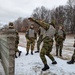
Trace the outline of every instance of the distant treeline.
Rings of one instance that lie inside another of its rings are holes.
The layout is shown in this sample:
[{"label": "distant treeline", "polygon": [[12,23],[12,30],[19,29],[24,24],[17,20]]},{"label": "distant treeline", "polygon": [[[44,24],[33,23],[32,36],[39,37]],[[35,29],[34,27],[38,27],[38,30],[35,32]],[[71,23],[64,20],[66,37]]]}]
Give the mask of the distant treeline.
[{"label": "distant treeline", "polygon": [[[63,6],[60,6],[55,8],[51,10],[46,8],[47,7],[41,6],[43,7],[37,7],[33,12],[31,15],[31,17],[36,18],[34,19],[42,20],[48,23],[50,23],[52,20],[54,22],[56,26],[61,25],[61,23],[64,27],[67,33],[75,33],[75,0],[68,0],[67,5]],[[16,29],[20,32],[24,32],[28,29],[31,24],[27,19],[28,18],[24,18],[24,19],[20,17],[20,18],[17,19],[17,20],[13,22]],[[38,26],[37,24],[36,24],[34,24],[34,27],[37,32]]]}]

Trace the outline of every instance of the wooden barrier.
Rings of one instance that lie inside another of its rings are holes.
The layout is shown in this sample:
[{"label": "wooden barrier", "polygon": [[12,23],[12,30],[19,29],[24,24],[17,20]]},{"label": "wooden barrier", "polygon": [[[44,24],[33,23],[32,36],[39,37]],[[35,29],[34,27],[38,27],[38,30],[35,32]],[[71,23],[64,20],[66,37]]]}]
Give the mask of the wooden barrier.
[{"label": "wooden barrier", "polygon": [[14,70],[15,66],[15,42],[16,34],[14,29],[7,29],[9,30],[5,30],[1,32],[0,37],[0,50],[2,63],[5,73],[5,75],[14,75],[15,71],[14,73],[15,69]]}]

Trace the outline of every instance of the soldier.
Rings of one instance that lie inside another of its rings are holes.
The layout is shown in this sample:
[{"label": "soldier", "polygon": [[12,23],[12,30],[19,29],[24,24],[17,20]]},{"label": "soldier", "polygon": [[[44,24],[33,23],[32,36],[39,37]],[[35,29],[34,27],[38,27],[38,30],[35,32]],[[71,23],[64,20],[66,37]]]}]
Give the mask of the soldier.
[{"label": "soldier", "polygon": [[22,52],[18,50],[19,38],[18,32],[16,30],[16,38],[15,45],[16,43],[15,48],[16,46],[15,57],[17,58],[16,54],[18,51],[19,55],[17,56],[20,56]]},{"label": "soldier", "polygon": [[35,51],[35,53],[39,53],[40,47],[40,45],[43,39],[43,36],[45,33],[46,32],[44,28],[40,27],[38,31],[39,38],[37,42],[37,51]]},{"label": "soldier", "polygon": [[66,63],[70,64],[74,64],[75,60],[75,36],[74,38],[74,43],[73,48],[74,46],[74,52],[70,61]]},{"label": "soldier", "polygon": [[[17,30],[15,30],[16,34],[15,46],[15,58],[17,58],[16,52],[17,53],[18,51],[20,57],[21,54],[21,51],[18,50],[19,38],[19,36]],[[14,29],[13,23],[11,21],[9,24],[9,29]]]},{"label": "soldier", "polygon": [[42,71],[47,71],[45,70],[49,69],[49,67],[47,63],[47,61],[45,57],[46,54],[52,61],[52,64],[57,64],[57,63],[53,57],[50,53],[52,50],[53,42],[53,38],[55,34],[55,30],[56,31],[54,27],[53,26],[48,24],[44,22],[39,21],[32,18],[29,18],[29,20],[34,22],[41,26],[42,27],[46,30],[46,32],[43,37],[43,46],[40,53],[40,57],[44,65],[44,68],[42,68]]},{"label": "soldier", "polygon": [[27,45],[26,50],[27,48],[27,52],[26,55],[30,54],[29,53],[29,49],[31,45],[31,55],[33,55],[34,45],[35,47],[35,41],[37,37],[36,33],[34,29],[33,25],[31,25],[30,28],[26,33]]},{"label": "soldier", "polygon": [[[65,32],[63,28],[64,27],[60,25],[58,28],[58,29],[55,36],[56,46],[56,56],[59,56],[57,55],[62,56],[62,54],[63,42],[66,38],[66,36]],[[58,53],[58,51],[59,51],[59,52]]]}]

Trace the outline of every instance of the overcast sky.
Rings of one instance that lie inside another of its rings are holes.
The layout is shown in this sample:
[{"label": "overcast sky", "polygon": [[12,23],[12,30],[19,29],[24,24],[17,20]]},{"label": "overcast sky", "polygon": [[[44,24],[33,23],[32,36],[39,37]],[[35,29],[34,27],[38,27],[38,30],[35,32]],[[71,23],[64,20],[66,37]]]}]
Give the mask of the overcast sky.
[{"label": "overcast sky", "polygon": [[23,17],[24,18],[30,16],[35,8],[38,7],[44,6],[49,9],[51,9],[60,5],[65,5],[67,2],[67,0],[0,0],[0,22],[4,23],[8,23],[8,22],[16,20],[18,17]]}]

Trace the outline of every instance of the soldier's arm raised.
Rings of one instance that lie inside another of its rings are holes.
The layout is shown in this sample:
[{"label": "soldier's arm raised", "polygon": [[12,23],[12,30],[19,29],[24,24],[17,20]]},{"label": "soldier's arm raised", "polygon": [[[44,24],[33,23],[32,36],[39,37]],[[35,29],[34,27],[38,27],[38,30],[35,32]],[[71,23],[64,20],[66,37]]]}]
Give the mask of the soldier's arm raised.
[{"label": "soldier's arm raised", "polygon": [[48,30],[50,25],[47,23],[37,20],[36,20],[32,18],[28,18],[29,20],[34,22],[41,26],[42,27],[46,30]]}]

